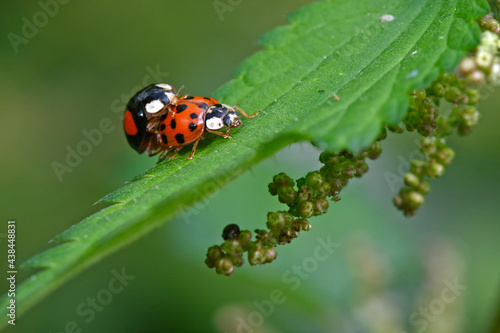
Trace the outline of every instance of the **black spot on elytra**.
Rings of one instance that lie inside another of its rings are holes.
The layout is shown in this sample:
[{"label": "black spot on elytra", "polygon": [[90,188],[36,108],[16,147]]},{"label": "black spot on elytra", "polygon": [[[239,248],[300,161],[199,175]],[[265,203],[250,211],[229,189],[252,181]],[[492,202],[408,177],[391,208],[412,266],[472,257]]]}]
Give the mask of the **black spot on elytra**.
[{"label": "black spot on elytra", "polygon": [[166,144],[168,143],[167,136],[164,134],[162,134],[161,137],[163,143]]},{"label": "black spot on elytra", "polygon": [[172,129],[175,129],[176,127],[176,120],[174,119],[172,119],[170,125]]},{"label": "black spot on elytra", "polygon": [[198,114],[194,113],[191,113],[190,116],[191,119],[197,119],[198,118]]},{"label": "black spot on elytra", "polygon": [[185,100],[189,100],[194,99],[194,96],[188,96],[183,99]]},{"label": "black spot on elytra", "polygon": [[212,99],[208,97],[203,97],[204,99],[209,101],[212,102]]},{"label": "black spot on elytra", "polygon": [[180,113],[187,109],[188,106],[185,104],[179,104],[178,106],[177,104],[176,111],[178,113]]},{"label": "black spot on elytra", "polygon": [[180,133],[179,133],[175,135],[175,138],[176,140],[179,144],[183,144],[185,142],[184,135]]},{"label": "black spot on elytra", "polygon": [[160,116],[162,117],[159,119],[164,120],[167,118],[168,114],[169,113],[166,113]]},{"label": "black spot on elytra", "polygon": [[195,131],[197,127],[197,125],[192,122],[189,123],[189,128],[191,132]]},{"label": "black spot on elytra", "polygon": [[160,125],[160,131],[164,131],[166,127],[166,126],[164,123]]}]

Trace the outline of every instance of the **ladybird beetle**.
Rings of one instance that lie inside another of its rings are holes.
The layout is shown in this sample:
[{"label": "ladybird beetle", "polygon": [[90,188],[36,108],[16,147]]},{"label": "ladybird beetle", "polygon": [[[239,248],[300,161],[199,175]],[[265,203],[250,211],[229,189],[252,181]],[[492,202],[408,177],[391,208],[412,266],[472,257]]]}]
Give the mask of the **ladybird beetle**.
[{"label": "ladybird beetle", "polygon": [[[233,107],[220,103],[216,99],[212,98],[196,96],[182,96],[171,112],[165,113],[161,116],[157,130],[157,142],[160,148],[154,154],[161,152],[160,158],[166,157],[168,152],[173,151],[173,154],[169,155],[168,159],[173,157],[186,145],[193,144],[193,148],[191,153],[187,159],[191,159],[194,155],[197,145],[207,132],[219,135],[225,138],[229,137],[230,132],[232,127],[238,127],[241,125],[240,116],[237,111],[247,118],[252,118],[256,116],[258,112],[250,116],[242,110],[235,106]],[[218,131],[225,127],[225,132]]]},{"label": "ladybird beetle", "polygon": [[130,100],[127,105],[123,121],[125,133],[128,141],[131,147],[140,153],[147,150],[149,155],[154,150],[158,148],[158,143],[153,133],[149,133],[149,129],[154,127],[160,116],[169,111],[170,107],[175,106],[178,101],[178,94],[171,85],[164,83],[148,85],[135,94]]}]

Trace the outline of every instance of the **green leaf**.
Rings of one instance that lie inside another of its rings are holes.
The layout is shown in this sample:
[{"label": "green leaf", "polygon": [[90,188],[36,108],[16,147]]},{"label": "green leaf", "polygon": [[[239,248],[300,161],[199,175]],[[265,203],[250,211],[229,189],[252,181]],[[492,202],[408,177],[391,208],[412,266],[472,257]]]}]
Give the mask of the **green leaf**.
[{"label": "green leaf", "polygon": [[[395,1],[379,0],[342,1],[334,0],[313,3],[290,16],[290,24],[271,31],[261,40],[265,49],[244,61],[235,73],[235,78],[218,90],[215,97],[226,104],[237,103],[248,112],[263,110],[258,117],[244,121],[242,128],[234,131],[232,139],[207,138],[199,147],[193,160],[185,161],[186,154],[171,161],[159,164],[99,201],[110,205],[67,230],[53,239],[61,244],[28,260],[24,266],[44,269],[20,285],[16,294],[19,315],[70,278],[93,263],[147,233],[212,193],[256,163],[293,142],[309,140],[323,149],[336,150],[346,148],[357,152],[375,139],[384,123],[399,123],[407,111],[409,90],[426,86],[443,70],[451,70],[478,41],[479,29],[474,20],[488,12],[486,0],[430,0],[426,1],[404,0]],[[9,300],[5,294],[0,302],[0,306],[4,312]],[[382,15],[392,15],[393,20],[382,20]],[[8,317],[2,315],[3,326]]]}]

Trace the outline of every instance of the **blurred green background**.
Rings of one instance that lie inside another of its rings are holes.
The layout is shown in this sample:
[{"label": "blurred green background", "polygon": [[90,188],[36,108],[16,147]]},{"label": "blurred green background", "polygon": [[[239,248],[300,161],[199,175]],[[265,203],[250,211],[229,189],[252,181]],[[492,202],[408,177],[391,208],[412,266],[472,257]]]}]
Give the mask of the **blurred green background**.
[{"label": "blurred green background", "polygon": [[[318,152],[308,144],[293,145],[261,163],[207,200],[145,237],[80,274],[20,318],[6,332],[220,332],[486,332],[497,307],[500,269],[499,178],[499,120],[500,90],[483,91],[482,120],[469,137],[450,139],[457,156],[443,178],[431,182],[434,188],[416,217],[407,219],[390,202],[402,183],[388,184],[386,175],[399,175],[417,148],[414,135],[392,135],[383,143],[384,153],[380,159],[370,164],[371,170],[362,180],[353,181],[327,215],[310,220],[314,227],[290,245],[278,248],[279,258],[275,263],[261,267],[242,266],[230,279],[217,275],[203,264],[207,247],[221,242],[220,232],[225,224],[236,223],[246,229],[263,228],[268,211],[285,208],[267,193],[267,184],[275,173],[283,171],[296,178],[319,168]],[[0,75],[2,160],[0,166],[2,227],[0,231],[1,251],[6,251],[6,220],[16,219],[18,264],[51,246],[49,239],[101,208],[92,204],[156,162],[155,158],[136,154],[127,144],[119,121],[126,101],[139,87],[162,80],[195,95],[212,95],[244,58],[259,49],[257,38],[272,28],[286,23],[286,15],[311,1],[302,0],[276,1],[221,1],[228,10],[218,13],[212,1],[72,1],[47,9],[55,14],[15,48],[7,35],[12,32],[20,36],[26,20],[44,23],[40,2],[1,2],[0,27],[3,41],[0,45]],[[85,137],[82,131],[97,129],[102,119],[110,119],[114,127],[73,170],[57,178],[52,163],[65,163],[68,146],[74,150]],[[115,269],[135,278],[109,301],[105,297]],[[313,259],[319,236],[339,245],[322,263]],[[82,315],[77,309],[89,310],[88,299],[99,297],[107,302],[92,314]],[[456,280],[465,287],[454,295],[447,289]],[[35,270],[22,270],[17,279],[27,279]],[[293,273],[295,265],[303,268],[300,279]],[[0,266],[6,272],[6,260],[2,259]]]}]

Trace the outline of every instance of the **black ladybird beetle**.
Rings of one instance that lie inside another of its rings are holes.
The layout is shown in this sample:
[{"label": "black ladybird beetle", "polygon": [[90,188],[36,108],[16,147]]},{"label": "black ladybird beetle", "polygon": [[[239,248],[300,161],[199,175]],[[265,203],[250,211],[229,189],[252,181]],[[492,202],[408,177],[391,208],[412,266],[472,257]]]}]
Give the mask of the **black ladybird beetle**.
[{"label": "black ladybird beetle", "polygon": [[123,121],[125,133],[130,146],[140,153],[148,149],[148,153],[157,148],[157,145],[154,139],[154,135],[147,130],[148,124],[152,119],[156,119],[169,110],[170,107],[176,105],[178,100],[177,94],[172,86],[168,84],[162,83],[149,85],[138,92],[130,99],[127,105]]}]

